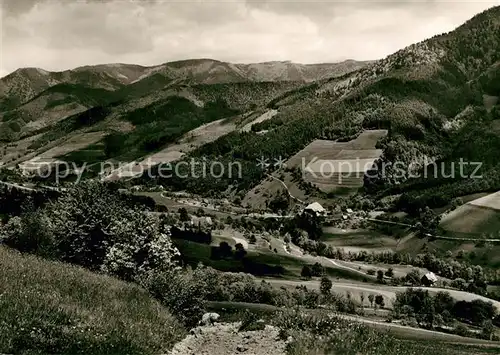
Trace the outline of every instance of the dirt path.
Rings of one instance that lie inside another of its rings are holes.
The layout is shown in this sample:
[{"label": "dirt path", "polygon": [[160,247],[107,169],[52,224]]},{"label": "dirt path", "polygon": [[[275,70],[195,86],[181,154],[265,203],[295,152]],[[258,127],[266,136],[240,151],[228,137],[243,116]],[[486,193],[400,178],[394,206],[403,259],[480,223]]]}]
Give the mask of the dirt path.
[{"label": "dirt path", "polygon": [[252,331],[238,332],[239,323],[223,323],[212,326],[207,326],[195,328],[190,335],[174,346],[174,348],[166,355],[232,355],[236,354],[255,355],[271,354],[274,355],[286,355],[285,349],[286,343],[278,338],[279,330],[271,326],[266,326],[265,330],[257,331]]},{"label": "dirt path", "polygon": [[331,263],[335,266],[339,268],[342,268],[362,275],[368,278],[369,278],[370,275],[369,275],[365,272],[343,265],[340,264],[335,261],[335,260],[324,257],[321,258],[324,260],[326,260]]},{"label": "dirt path", "polygon": [[270,174],[267,174],[267,176],[279,182],[286,190],[289,196],[293,199],[297,201],[302,204],[305,204],[304,201],[303,201],[296,197],[292,195],[287,186],[285,182]]}]

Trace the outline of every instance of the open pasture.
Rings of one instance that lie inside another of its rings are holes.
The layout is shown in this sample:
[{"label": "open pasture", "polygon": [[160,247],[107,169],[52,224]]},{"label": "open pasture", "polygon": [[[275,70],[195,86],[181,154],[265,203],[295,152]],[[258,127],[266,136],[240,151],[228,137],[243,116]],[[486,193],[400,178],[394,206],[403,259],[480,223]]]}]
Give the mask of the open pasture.
[{"label": "open pasture", "polygon": [[330,191],[340,187],[349,187],[354,188],[362,186],[364,173],[371,168],[376,160],[382,155],[382,149],[376,149],[376,144],[378,140],[387,135],[387,130],[370,130],[362,132],[355,140],[347,142],[340,142],[325,140],[315,140],[305,148],[288,160],[287,166],[292,167],[298,166],[306,168],[304,179],[313,184],[323,191]]},{"label": "open pasture", "polygon": [[500,229],[500,191],[472,201],[459,207],[455,210],[444,216],[441,222],[441,228],[448,232],[465,234],[478,235],[485,233],[488,234],[496,234]]}]

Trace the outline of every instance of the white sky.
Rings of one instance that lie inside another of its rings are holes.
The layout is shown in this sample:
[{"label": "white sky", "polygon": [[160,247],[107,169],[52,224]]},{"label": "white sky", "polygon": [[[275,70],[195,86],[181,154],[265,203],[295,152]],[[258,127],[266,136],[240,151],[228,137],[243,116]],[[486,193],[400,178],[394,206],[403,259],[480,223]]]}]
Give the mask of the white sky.
[{"label": "white sky", "polygon": [[265,1],[221,0],[217,1],[122,0],[1,0],[0,77],[20,67],[39,67],[49,70],[64,70],[83,65],[118,62],[146,65],[154,65],[173,60],[200,58],[210,58],[233,62],[258,62],[276,60],[289,60],[302,63],[333,62],[348,59],[364,60],[381,58],[401,48],[440,33],[450,31],[478,13],[494,5],[500,5],[500,0],[480,1],[326,1]]}]

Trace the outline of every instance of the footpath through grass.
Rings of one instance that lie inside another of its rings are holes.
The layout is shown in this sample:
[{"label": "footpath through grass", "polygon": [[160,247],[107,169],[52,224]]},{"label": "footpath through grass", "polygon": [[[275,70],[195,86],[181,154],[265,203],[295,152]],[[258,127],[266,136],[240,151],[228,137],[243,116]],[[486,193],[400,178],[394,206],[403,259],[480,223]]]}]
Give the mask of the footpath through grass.
[{"label": "footpath through grass", "polygon": [[25,255],[0,247],[0,353],[17,354],[121,354],[157,354],[164,353],[185,336],[185,330],[166,309],[150,297],[146,291],[134,285],[106,276],[95,274],[76,266],[43,260],[33,256]]}]

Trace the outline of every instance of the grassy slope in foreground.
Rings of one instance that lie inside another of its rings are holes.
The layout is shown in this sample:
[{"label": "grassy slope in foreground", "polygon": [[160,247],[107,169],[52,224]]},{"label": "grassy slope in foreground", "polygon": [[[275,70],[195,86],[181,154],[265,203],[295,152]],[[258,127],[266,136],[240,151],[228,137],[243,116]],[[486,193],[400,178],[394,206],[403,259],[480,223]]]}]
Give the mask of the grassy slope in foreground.
[{"label": "grassy slope in foreground", "polygon": [[61,263],[42,260],[32,256],[24,256],[0,246],[0,353],[30,354],[45,353],[70,354],[153,354],[164,353],[184,336],[184,330],[174,317],[164,308],[139,287],[106,276],[95,274],[78,267]]}]

